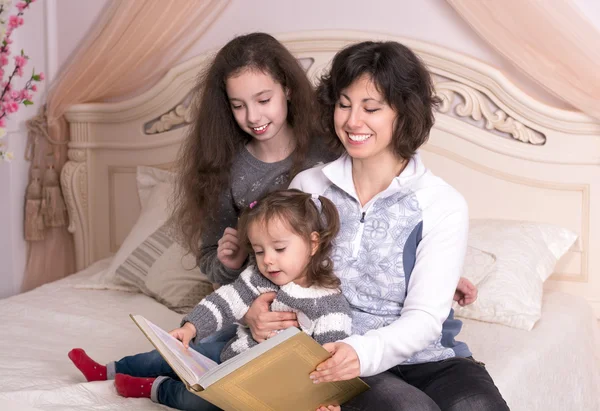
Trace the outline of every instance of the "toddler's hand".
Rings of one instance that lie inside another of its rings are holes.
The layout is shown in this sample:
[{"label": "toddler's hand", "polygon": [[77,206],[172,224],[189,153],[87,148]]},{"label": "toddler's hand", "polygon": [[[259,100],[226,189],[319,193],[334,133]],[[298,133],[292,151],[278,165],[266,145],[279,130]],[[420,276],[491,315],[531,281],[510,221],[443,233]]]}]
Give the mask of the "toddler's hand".
[{"label": "toddler's hand", "polygon": [[195,327],[191,322],[186,322],[183,327],[175,329],[169,332],[170,335],[182,342],[185,348],[189,348],[189,342],[195,337],[197,332]]},{"label": "toddler's hand", "polygon": [[241,268],[248,255],[248,253],[245,248],[240,243],[238,232],[236,229],[229,227],[225,229],[223,236],[218,240],[217,257],[222,264],[227,268],[236,270]]},{"label": "toddler's hand", "polygon": [[341,411],[341,407],[338,405],[330,405],[328,406],[321,406],[316,410],[319,411]]}]

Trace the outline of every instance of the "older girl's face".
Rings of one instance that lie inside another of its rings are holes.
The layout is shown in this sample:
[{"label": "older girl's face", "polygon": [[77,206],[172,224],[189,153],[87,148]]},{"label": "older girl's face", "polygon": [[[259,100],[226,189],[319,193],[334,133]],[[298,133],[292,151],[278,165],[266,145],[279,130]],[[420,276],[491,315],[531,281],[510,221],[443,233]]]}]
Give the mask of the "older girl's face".
[{"label": "older girl's face", "polygon": [[245,70],[240,73],[228,78],[226,82],[226,91],[234,117],[240,128],[256,140],[265,141],[277,138],[288,133],[290,127],[287,121],[288,110],[286,92],[282,86],[273,79],[271,75],[255,70]]},{"label": "older girl's face", "polygon": [[356,80],[348,87],[342,91],[334,111],[334,123],[336,134],[351,157],[357,159],[373,159],[383,155],[393,154],[392,145],[392,139],[397,113],[385,100],[368,75],[363,75]]}]

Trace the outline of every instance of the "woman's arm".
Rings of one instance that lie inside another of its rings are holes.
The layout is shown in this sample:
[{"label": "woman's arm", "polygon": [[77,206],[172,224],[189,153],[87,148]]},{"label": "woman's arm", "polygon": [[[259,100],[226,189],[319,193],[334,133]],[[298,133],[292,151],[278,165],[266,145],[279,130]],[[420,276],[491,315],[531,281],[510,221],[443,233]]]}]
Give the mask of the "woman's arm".
[{"label": "woman's arm", "polygon": [[[445,209],[440,210],[424,211],[424,235],[417,248],[415,265],[411,274],[405,301],[399,318],[388,326],[369,331],[362,336],[354,335],[345,340],[356,352],[360,361],[360,375],[365,376],[375,375],[403,362],[424,349],[440,336],[443,322],[447,319],[460,276],[466,250],[468,231],[468,209],[463,197],[457,193],[452,200],[444,202]],[[431,220],[430,227],[425,226]]]},{"label": "woman's arm", "polygon": [[249,309],[249,303],[253,301],[263,292],[267,290],[277,290],[274,286],[252,267],[249,267],[241,273],[237,280],[230,284],[222,286],[217,290],[206,297],[187,315],[182,319],[182,325],[188,322],[192,323],[196,329],[196,333],[195,337],[197,341],[218,331],[224,327],[242,319]]},{"label": "woman's arm", "polygon": [[263,294],[256,299],[254,301],[243,319],[244,322],[250,329],[253,339],[259,343],[265,340],[275,331],[289,328],[290,327],[299,327],[295,312],[270,312],[270,306],[277,294],[273,292],[269,292]]},{"label": "woman's arm", "polygon": [[465,200],[456,192],[448,201],[440,202],[436,201],[438,209],[431,213],[424,209],[424,222],[430,221],[431,226],[424,228],[424,235],[417,248],[415,265],[411,274],[406,297],[400,317],[388,326],[368,331],[363,335],[353,335],[343,341],[324,345],[333,356],[319,365],[316,371],[311,374],[311,379],[321,382],[349,379],[358,376],[371,376],[382,372],[409,359],[412,355],[423,350],[440,336],[443,322],[447,319],[460,275],[466,249],[468,230],[468,211]]}]

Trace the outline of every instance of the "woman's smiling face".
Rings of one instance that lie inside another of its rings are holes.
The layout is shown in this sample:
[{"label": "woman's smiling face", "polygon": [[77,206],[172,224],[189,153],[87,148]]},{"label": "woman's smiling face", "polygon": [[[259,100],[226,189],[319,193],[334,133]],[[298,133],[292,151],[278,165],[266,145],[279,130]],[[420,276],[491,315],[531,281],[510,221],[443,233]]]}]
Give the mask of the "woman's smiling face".
[{"label": "woman's smiling face", "polygon": [[397,113],[386,101],[375,85],[370,76],[364,74],[346,88],[342,90],[334,111],[334,124],[336,133],[348,153],[352,158],[361,159],[369,159],[377,157],[384,153],[388,154],[392,152],[392,142]]}]

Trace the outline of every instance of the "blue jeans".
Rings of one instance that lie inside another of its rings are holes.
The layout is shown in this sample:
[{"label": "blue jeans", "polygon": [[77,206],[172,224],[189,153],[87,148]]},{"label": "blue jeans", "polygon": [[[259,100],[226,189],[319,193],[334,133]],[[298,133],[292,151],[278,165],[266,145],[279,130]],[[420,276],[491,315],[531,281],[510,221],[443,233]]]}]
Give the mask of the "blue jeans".
[{"label": "blue jeans", "polygon": [[[136,377],[157,377],[152,388],[152,400],[176,409],[188,411],[211,411],[220,409],[198,396],[188,391],[177,375],[157,351],[153,350],[149,352],[126,357],[114,363],[114,372],[130,375]],[[236,326],[225,328],[219,332],[202,340],[198,343],[190,343],[190,348],[195,350],[216,362],[220,363],[220,354],[225,345],[235,334]]]}]

